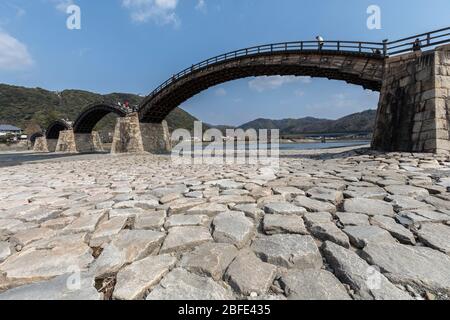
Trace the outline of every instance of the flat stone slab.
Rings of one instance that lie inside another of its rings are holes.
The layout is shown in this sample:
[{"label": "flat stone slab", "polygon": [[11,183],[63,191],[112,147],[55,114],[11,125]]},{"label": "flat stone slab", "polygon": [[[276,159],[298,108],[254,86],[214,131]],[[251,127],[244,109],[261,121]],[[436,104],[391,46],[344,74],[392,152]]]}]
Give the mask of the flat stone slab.
[{"label": "flat stone slab", "polygon": [[350,244],[348,236],[332,222],[327,223],[313,223],[309,226],[309,230],[313,236],[323,241],[327,241],[328,240],[338,244],[344,247],[349,248]]},{"label": "flat stone slab", "polygon": [[425,202],[419,201],[411,197],[398,195],[391,195],[386,197],[386,200],[390,201],[390,202],[393,206],[395,211],[401,211],[419,209],[433,209],[433,207]]},{"label": "flat stone slab", "polygon": [[224,180],[219,180],[211,181],[207,182],[206,185],[215,186],[216,186],[223,190],[234,189],[241,189],[244,187],[244,183],[237,182],[233,180],[229,179],[222,179]]},{"label": "flat stone slab", "polygon": [[169,215],[184,213],[190,209],[197,206],[202,204],[206,202],[204,199],[181,198],[176,200],[175,200],[167,204],[168,208],[168,211]]},{"label": "flat stone slab", "polygon": [[418,228],[423,223],[433,222],[434,223],[448,223],[450,220],[450,215],[445,214],[440,212],[426,209],[416,209],[418,210],[404,211],[400,212],[395,218],[403,225],[407,227],[413,226]]},{"label": "flat stone slab", "polygon": [[326,212],[335,213],[336,211],[336,206],[330,203],[325,202],[309,198],[305,196],[299,196],[295,198],[294,203],[296,205],[304,208],[309,212]]},{"label": "flat stone slab", "polygon": [[336,215],[341,223],[345,226],[368,226],[370,225],[369,218],[367,215],[363,214],[344,212],[337,212]]},{"label": "flat stone slab", "polygon": [[96,290],[94,286],[94,280],[92,276],[82,273],[81,275],[71,274],[65,274],[49,280],[26,285],[12,289],[0,294],[0,300],[19,300],[23,301],[34,300],[46,300],[50,301],[61,300],[103,300],[103,295]]},{"label": "flat stone slab", "polygon": [[234,298],[230,289],[225,288],[210,278],[202,277],[191,273],[183,269],[177,268],[172,271],[167,275],[163,279],[157,287],[153,289],[147,297],[146,300],[182,300],[186,301],[203,300],[233,300]]},{"label": "flat stone slab", "polygon": [[297,215],[301,216],[305,214],[307,212],[305,208],[296,206],[288,202],[276,202],[274,203],[270,203],[264,206],[264,211],[269,214],[276,214],[293,215]]},{"label": "flat stone slab", "polygon": [[16,242],[22,244],[20,245],[25,246],[35,241],[40,240],[45,238],[49,238],[53,237],[56,233],[54,230],[47,228],[33,228],[35,229],[23,230],[25,231],[20,231],[14,234],[13,238]]},{"label": "flat stone slab", "polygon": [[365,187],[356,187],[350,186],[349,185],[348,190],[343,191],[344,197],[347,198],[365,198],[378,200],[382,200],[389,194],[382,188],[377,186]]},{"label": "flat stone slab", "polygon": [[166,255],[161,255],[157,256],[151,256],[136,262],[120,270],[117,277],[113,298],[119,300],[134,300],[143,299],[147,291],[159,283],[159,282],[175,265],[177,261],[176,258]]},{"label": "flat stone slab", "polygon": [[293,235],[274,235],[272,236],[259,236],[252,244],[251,248],[263,261],[282,267],[300,269],[321,269],[323,262],[320,253],[316,244],[311,236]]},{"label": "flat stone slab", "polygon": [[450,255],[450,227],[442,224],[432,223],[423,224],[418,232],[418,236],[420,240],[428,246],[435,249],[443,252]]},{"label": "flat stone slab", "polygon": [[208,226],[210,219],[208,216],[204,215],[183,215],[179,214],[181,215],[175,215],[168,218],[164,226],[167,229],[175,227],[192,226],[204,226],[204,227]]},{"label": "flat stone slab", "polygon": [[331,223],[333,219],[332,215],[330,213],[326,212],[316,212],[312,213],[309,213],[305,214],[303,218],[305,222],[308,226],[317,223],[315,224],[322,223]]},{"label": "flat stone slab", "polygon": [[249,196],[233,195],[219,195],[221,196],[211,197],[209,201],[213,203],[220,204],[229,204],[231,203],[238,204],[255,203],[256,201],[253,197]]},{"label": "flat stone slab", "polygon": [[158,198],[161,198],[167,195],[172,194],[182,194],[187,192],[190,190],[184,184],[180,184],[178,185],[174,185],[157,188],[151,190],[151,194]]},{"label": "flat stone slab", "polygon": [[385,189],[391,194],[395,195],[406,196],[415,198],[420,197],[424,198],[430,195],[427,189],[417,187],[408,185],[393,185],[391,186],[386,186]]},{"label": "flat stone slab", "polygon": [[305,195],[305,193],[304,191],[300,189],[295,187],[286,186],[284,187],[274,187],[273,190],[276,195],[282,195],[285,200],[289,201],[295,198],[296,196]]},{"label": "flat stone slab", "polygon": [[125,265],[141,259],[150,255],[158,250],[166,234],[160,232],[143,230],[124,230],[117,234],[113,239],[109,245],[104,250],[91,267],[97,278],[103,278],[115,273],[121,269]]},{"label": "flat stone slab", "polygon": [[170,229],[161,249],[160,254],[164,254],[168,253],[188,251],[204,243],[209,241],[213,241],[209,229],[204,227],[175,227]]},{"label": "flat stone slab", "polygon": [[264,215],[264,211],[262,209],[258,208],[257,204],[240,204],[233,207],[233,211],[237,211],[244,212],[246,216],[256,220],[258,220]]},{"label": "flat stone slab", "polygon": [[307,191],[307,195],[312,199],[328,202],[332,203],[333,205],[337,205],[342,202],[344,198],[342,192],[337,190],[325,188],[323,187],[315,187],[313,188],[312,188]]},{"label": "flat stone slab", "polygon": [[204,276],[208,276],[217,281],[222,279],[225,271],[238,253],[236,247],[230,244],[220,243],[206,243],[197,247],[193,252],[183,255],[180,265],[185,269],[191,272]]},{"label": "flat stone slab", "polygon": [[210,217],[213,217],[218,214],[223,212],[228,211],[228,207],[226,205],[213,203],[206,203],[194,207],[188,210],[187,210],[186,214],[191,215],[206,215]]},{"label": "flat stone slab", "polygon": [[360,198],[351,199],[345,200],[344,205],[344,209],[346,212],[357,213],[365,214],[371,216],[381,215],[390,216],[394,216],[394,212],[393,207],[390,203],[383,201],[370,199]]},{"label": "flat stone slab", "polygon": [[267,293],[275,278],[277,269],[276,267],[270,264],[262,262],[259,258],[256,257],[254,253],[249,250],[242,250],[236,258],[231,264],[226,272],[225,277],[226,281],[230,284],[232,288],[242,295],[248,296],[253,293],[260,295]]},{"label": "flat stone slab", "polygon": [[101,223],[91,237],[90,244],[91,247],[100,247],[102,244],[110,242],[113,237],[120,233],[120,231],[124,229],[128,222],[128,218],[124,217],[116,217]]},{"label": "flat stone slab", "polygon": [[217,215],[213,221],[213,227],[214,229],[213,236],[216,242],[227,243],[233,244],[239,249],[243,248],[251,239],[255,233],[255,226],[253,222],[248,218],[247,218],[243,212],[229,211]]},{"label": "flat stone slab", "polygon": [[360,249],[364,248],[367,244],[375,242],[395,242],[395,239],[391,236],[389,232],[379,227],[375,226],[350,226],[343,229],[344,232],[349,236],[351,243],[355,246]]},{"label": "flat stone slab", "polygon": [[371,243],[365,247],[361,254],[364,259],[370,264],[379,266],[386,277],[394,283],[407,284],[427,290],[436,293],[450,294],[450,256],[433,249],[423,247],[409,246],[393,243],[383,242],[385,243]]},{"label": "flat stone slab", "polygon": [[288,233],[291,234],[300,234],[305,235],[309,234],[305,227],[303,219],[299,216],[295,215],[282,215],[270,214],[264,216],[264,220],[263,224],[264,232],[268,235]]},{"label": "flat stone slab", "polygon": [[289,300],[351,300],[345,288],[333,274],[324,270],[306,270],[302,271],[296,270],[290,270],[288,273],[282,276],[280,282]]},{"label": "flat stone slab", "polygon": [[142,213],[141,213],[136,216],[134,224],[134,228],[140,230],[161,230],[161,229],[164,225],[166,218],[167,215],[165,211],[150,211]]},{"label": "flat stone slab", "polygon": [[450,202],[433,196],[429,196],[424,199],[425,202],[433,206],[439,210],[450,210]]},{"label": "flat stone slab", "polygon": [[376,268],[371,266],[354,252],[328,241],[324,243],[323,252],[326,259],[333,269],[338,278],[344,283],[349,285],[355,292],[355,297],[359,299],[368,300],[409,300],[411,298],[407,292],[401,290],[393,284]]},{"label": "flat stone slab", "polygon": [[393,219],[389,217],[381,216],[376,216],[371,219],[372,225],[376,225],[383,229],[387,230],[392,236],[402,243],[407,244],[415,245],[416,242],[413,233],[404,227],[400,224],[399,224]]},{"label": "flat stone slab", "polygon": [[75,267],[81,270],[86,270],[90,263],[94,260],[91,248],[84,243],[72,243],[68,246],[61,246],[50,249],[39,249],[31,248],[12,255],[3,262],[0,266],[0,273],[4,272],[9,280],[19,280],[27,282],[33,282],[48,279],[65,274]]},{"label": "flat stone slab", "polygon": [[6,258],[12,254],[11,247],[10,243],[4,241],[0,241],[0,263],[4,261]]}]

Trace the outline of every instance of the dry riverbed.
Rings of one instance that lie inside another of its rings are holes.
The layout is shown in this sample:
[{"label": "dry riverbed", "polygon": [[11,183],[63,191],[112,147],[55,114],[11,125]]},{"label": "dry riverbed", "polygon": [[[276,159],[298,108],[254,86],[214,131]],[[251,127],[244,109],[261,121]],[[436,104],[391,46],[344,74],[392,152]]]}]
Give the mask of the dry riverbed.
[{"label": "dry riverbed", "polygon": [[278,170],[254,166],[181,166],[173,164],[169,157],[146,155],[95,155],[58,158],[2,167],[0,171],[0,299],[281,299],[450,299],[450,159],[448,155],[397,153],[383,154],[361,149],[346,149],[283,153]]}]

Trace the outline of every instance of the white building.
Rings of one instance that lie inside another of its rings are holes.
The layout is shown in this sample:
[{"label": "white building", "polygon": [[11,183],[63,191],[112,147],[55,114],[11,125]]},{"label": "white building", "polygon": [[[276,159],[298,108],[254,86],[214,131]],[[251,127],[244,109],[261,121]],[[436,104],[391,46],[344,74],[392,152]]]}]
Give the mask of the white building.
[{"label": "white building", "polygon": [[19,128],[11,125],[6,125],[0,124],[0,136],[4,136],[8,134],[19,135],[23,134],[22,133],[22,129]]}]

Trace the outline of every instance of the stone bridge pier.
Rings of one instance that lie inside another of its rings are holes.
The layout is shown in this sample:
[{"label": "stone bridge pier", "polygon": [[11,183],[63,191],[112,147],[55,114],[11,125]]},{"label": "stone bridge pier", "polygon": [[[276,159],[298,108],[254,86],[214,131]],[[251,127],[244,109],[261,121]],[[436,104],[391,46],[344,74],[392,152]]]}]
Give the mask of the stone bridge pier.
[{"label": "stone bridge pier", "polygon": [[103,152],[104,150],[100,137],[98,133],[94,131],[88,134],[80,133],[74,133],[74,129],[68,129],[70,130],[61,131],[57,143],[55,151],[57,152],[76,153],[84,153]]},{"label": "stone bridge pier", "polygon": [[170,153],[171,149],[170,135],[167,123],[165,120],[160,123],[140,123],[138,113],[133,113],[123,118],[118,118],[116,125],[111,152],[112,154],[127,153],[138,153],[147,152],[155,154],[165,154]]},{"label": "stone bridge pier", "polygon": [[449,131],[450,117],[450,45],[445,45],[428,52],[415,52],[393,57],[387,58],[384,67],[384,73],[375,129],[372,145],[374,149],[385,151],[428,152],[432,153],[450,151],[450,135]]}]

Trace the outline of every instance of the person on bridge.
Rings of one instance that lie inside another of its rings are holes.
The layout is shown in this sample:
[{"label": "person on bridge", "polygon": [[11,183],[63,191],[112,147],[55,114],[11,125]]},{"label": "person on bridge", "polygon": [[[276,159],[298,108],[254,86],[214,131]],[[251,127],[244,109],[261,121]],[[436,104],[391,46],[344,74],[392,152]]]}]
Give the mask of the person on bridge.
[{"label": "person on bridge", "polygon": [[320,35],[316,37],[316,39],[318,43],[319,50],[322,50],[324,45],[324,41],[323,37],[321,37]]},{"label": "person on bridge", "polygon": [[414,41],[413,46],[413,51],[421,51],[421,42],[419,38],[418,38]]}]

